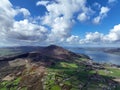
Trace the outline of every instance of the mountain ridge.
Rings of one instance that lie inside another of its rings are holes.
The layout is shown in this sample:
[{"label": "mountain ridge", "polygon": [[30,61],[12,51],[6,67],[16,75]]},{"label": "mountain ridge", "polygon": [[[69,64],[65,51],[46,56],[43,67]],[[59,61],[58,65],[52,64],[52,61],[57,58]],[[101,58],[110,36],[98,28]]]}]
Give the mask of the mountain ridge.
[{"label": "mountain ridge", "polygon": [[120,84],[119,79],[120,77],[119,70],[120,69],[115,66],[111,67],[110,65],[102,64],[95,63],[86,56],[80,54],[80,55],[65,49],[59,46],[53,45],[45,47],[41,48],[43,49],[37,50],[23,54],[20,56],[12,57],[13,60],[9,60],[8,63],[9,64],[4,65],[4,62],[7,62],[7,59],[6,61],[2,61],[2,66],[4,66],[0,68],[0,90],[26,90],[85,90],[89,89],[94,90],[99,90],[97,89],[104,90],[102,89],[108,90],[108,88],[112,89],[113,90],[119,90]]}]

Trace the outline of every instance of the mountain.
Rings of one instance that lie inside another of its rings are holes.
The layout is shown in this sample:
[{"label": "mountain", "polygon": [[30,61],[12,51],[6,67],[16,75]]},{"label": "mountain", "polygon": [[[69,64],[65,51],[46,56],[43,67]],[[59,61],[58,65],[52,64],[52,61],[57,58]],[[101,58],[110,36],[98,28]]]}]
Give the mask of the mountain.
[{"label": "mountain", "polygon": [[115,90],[119,90],[120,84],[119,80],[120,78],[120,73],[119,68],[118,68],[114,66],[95,63],[91,61],[87,55],[83,55],[74,53],[70,51],[59,46],[54,45],[50,45],[50,46],[40,48],[27,52],[17,55],[6,57],[2,60],[0,62],[0,90],[99,90],[104,90],[102,89],[109,90],[107,89]]},{"label": "mountain", "polygon": [[[42,51],[36,52],[36,54],[41,54],[43,56],[49,57],[61,60],[71,60],[75,57],[82,57],[79,55],[74,53],[63,48],[59,46],[53,45],[49,45],[51,46],[45,47],[41,50]],[[31,54],[29,55],[33,54],[33,53],[29,53]],[[34,55],[35,53],[34,51]],[[39,56],[40,55],[38,55],[38,56]]]},{"label": "mountain", "polygon": [[[43,56],[54,58],[59,59],[65,59],[63,60],[68,59],[70,59],[74,57],[72,56],[80,57],[80,55],[74,53],[63,48],[59,46],[53,45],[49,45],[51,46],[44,47],[40,47],[40,50],[39,48],[34,50],[33,51],[33,47],[32,46],[32,50],[30,46],[30,50],[26,50],[24,51],[28,51],[21,54],[8,56],[1,57],[1,61],[5,61],[4,60],[6,61],[13,60],[17,58],[25,58],[29,57],[30,58],[34,58],[38,57],[42,55]],[[22,48],[23,50],[23,47]]]},{"label": "mountain", "polygon": [[[33,48],[34,50],[34,47],[27,47],[29,50],[25,50],[25,52],[17,55],[14,55],[1,57],[0,64],[0,66],[1,68],[5,66],[12,66],[12,67],[24,65],[26,64],[25,60],[28,59],[32,62],[36,63],[39,62],[44,63],[45,66],[48,66],[53,65],[58,62],[62,61],[73,62],[75,58],[81,58],[83,57],[88,58],[87,56],[83,55],[79,55],[70,51],[67,50],[59,46],[53,45],[49,45],[51,46],[43,47],[39,47],[41,48],[36,47],[34,52]],[[26,47],[22,47],[18,47],[19,51],[20,49],[21,48],[22,48],[22,52],[24,48],[26,48]],[[10,49],[12,50],[12,48],[8,48]],[[17,49],[18,48],[14,48],[13,49]],[[28,52],[29,51],[31,52]]]}]

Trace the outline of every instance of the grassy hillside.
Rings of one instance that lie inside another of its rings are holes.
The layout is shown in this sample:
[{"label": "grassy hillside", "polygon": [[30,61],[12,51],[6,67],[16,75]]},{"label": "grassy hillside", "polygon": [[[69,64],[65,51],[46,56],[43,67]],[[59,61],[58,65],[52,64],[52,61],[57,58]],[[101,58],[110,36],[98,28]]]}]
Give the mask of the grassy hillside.
[{"label": "grassy hillside", "polygon": [[[49,52],[42,54],[40,52],[36,52],[28,53],[28,57],[26,57],[19,59],[13,60],[14,64],[18,64],[17,66],[15,65],[10,66],[9,64],[0,68],[0,90],[120,90],[120,68],[114,65],[113,67],[112,65],[93,63],[87,56],[81,55],[79,55],[66,50],[60,47],[54,46],[50,47],[50,45],[48,49],[48,47],[44,49]],[[18,62],[19,60],[23,60],[24,61],[23,64],[19,64]]]},{"label": "grassy hillside", "polygon": [[[6,89],[13,90],[18,90],[16,89],[20,88],[20,90],[104,90],[102,89],[110,90],[108,89],[115,90],[119,90],[120,88],[120,86],[118,82],[114,80],[120,79],[120,71],[118,68],[108,67],[107,65],[103,66],[106,68],[104,69],[94,69],[91,67],[84,64],[83,63],[87,62],[87,59],[83,58],[78,58],[80,59],[77,59],[73,62],[59,62],[54,65],[47,67],[41,68],[41,66],[32,66],[23,70],[19,76],[16,76],[15,74],[15,78],[12,80],[5,80],[1,81],[0,86],[0,90],[8,90]],[[41,72],[42,69],[45,72]],[[42,87],[39,87],[40,86]]]}]

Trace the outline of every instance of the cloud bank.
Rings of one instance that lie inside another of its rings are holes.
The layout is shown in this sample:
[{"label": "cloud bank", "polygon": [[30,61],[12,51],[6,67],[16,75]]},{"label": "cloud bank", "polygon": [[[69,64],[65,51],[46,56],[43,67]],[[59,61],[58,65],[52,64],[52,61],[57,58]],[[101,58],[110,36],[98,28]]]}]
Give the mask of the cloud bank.
[{"label": "cloud bank", "polygon": [[86,34],[85,39],[83,39],[82,38],[81,43],[99,43],[97,44],[102,43],[119,43],[120,41],[120,24],[116,25],[113,27],[114,28],[110,30],[108,34],[104,35],[104,34],[97,32],[93,32],[95,33],[90,32]]}]

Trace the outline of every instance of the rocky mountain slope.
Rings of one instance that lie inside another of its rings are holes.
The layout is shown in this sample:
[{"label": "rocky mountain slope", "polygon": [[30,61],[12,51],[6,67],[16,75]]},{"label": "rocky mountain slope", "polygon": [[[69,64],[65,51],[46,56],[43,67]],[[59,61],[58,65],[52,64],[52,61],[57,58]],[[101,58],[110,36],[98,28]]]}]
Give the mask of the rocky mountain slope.
[{"label": "rocky mountain slope", "polygon": [[108,65],[105,65],[92,62],[87,56],[74,53],[63,48],[55,45],[51,45],[51,46],[41,48],[41,49],[19,55],[5,59],[5,62],[4,60],[0,61],[1,66],[0,71],[0,90],[48,90],[119,90],[120,88],[119,80],[120,78],[120,72],[119,68]]}]

